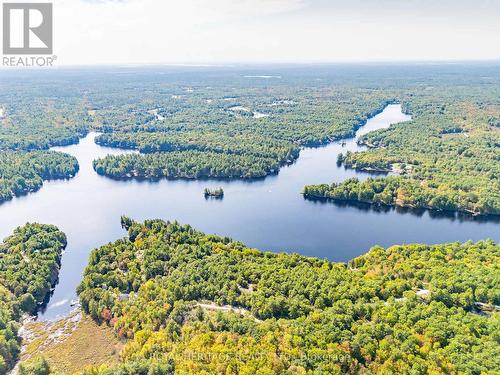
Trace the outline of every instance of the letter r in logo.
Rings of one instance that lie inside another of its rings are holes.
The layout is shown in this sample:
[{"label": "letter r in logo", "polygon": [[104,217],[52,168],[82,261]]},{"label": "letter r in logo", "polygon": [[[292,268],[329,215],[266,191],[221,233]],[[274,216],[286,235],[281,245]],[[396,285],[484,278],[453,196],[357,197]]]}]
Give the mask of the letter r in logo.
[{"label": "letter r in logo", "polygon": [[52,3],[3,3],[3,54],[52,54],[53,50],[53,24]]}]

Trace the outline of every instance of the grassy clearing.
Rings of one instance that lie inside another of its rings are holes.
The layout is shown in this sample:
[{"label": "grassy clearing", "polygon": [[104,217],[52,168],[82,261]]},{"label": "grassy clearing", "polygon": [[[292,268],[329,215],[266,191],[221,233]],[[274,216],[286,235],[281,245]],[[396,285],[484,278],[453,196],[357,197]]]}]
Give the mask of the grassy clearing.
[{"label": "grassy clearing", "polygon": [[24,361],[39,355],[44,356],[50,364],[52,370],[57,373],[68,374],[83,370],[86,366],[117,363],[123,343],[117,339],[112,330],[106,325],[99,326],[87,316],[83,315],[80,311],[76,311],[67,318],[56,322],[30,322],[25,325],[26,332],[24,342],[22,360]]}]

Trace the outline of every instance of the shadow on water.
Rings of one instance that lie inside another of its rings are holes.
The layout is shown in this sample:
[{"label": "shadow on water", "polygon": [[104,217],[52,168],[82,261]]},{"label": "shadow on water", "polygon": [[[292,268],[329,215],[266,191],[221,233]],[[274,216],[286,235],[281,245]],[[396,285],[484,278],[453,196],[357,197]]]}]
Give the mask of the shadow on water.
[{"label": "shadow on water", "polygon": [[461,212],[443,211],[431,210],[424,208],[416,208],[373,204],[356,201],[340,201],[326,198],[316,197],[305,197],[304,195],[303,199],[313,204],[326,205],[333,205],[340,208],[345,208],[350,207],[355,208],[360,211],[382,214],[387,214],[393,212],[402,215],[412,215],[417,217],[421,217],[425,214],[429,215],[429,217],[436,220],[441,219],[463,222],[488,223],[500,223],[500,217],[493,215],[485,215],[479,216]]}]

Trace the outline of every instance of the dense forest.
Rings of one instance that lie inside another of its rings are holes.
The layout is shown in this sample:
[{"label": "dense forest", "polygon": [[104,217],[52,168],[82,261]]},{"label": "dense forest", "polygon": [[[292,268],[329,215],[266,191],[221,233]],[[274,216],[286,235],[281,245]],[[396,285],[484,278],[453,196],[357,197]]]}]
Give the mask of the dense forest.
[{"label": "dense forest", "polygon": [[271,158],[261,158],[253,156],[247,156],[224,154],[209,152],[188,151],[190,152],[170,152],[142,155],[133,154],[116,156],[112,155],[94,161],[94,169],[98,174],[116,178],[130,177],[153,178],[159,178],[163,177],[192,179],[213,177],[224,178],[259,178],[278,171],[280,164]]},{"label": "dense forest", "polygon": [[[288,87],[277,96],[271,96],[264,90],[252,92],[252,97],[242,90],[234,91],[231,97],[225,97],[221,92],[212,92],[212,99],[207,100],[201,99],[210,94],[206,90],[191,92],[187,95],[164,98],[168,105],[146,111],[152,116],[144,115],[136,125],[110,124],[103,118],[105,133],[96,138],[96,143],[106,146],[140,150],[141,154],[121,156],[109,156],[95,161],[94,166],[97,172],[111,177],[182,178],[214,177],[223,178],[256,178],[277,172],[281,166],[292,162],[298,158],[300,147],[318,145],[353,135],[356,129],[373,113],[381,110],[388,101],[391,94],[380,91],[368,91],[360,89],[340,88],[321,90],[310,88],[296,94]],[[282,99],[282,95],[297,94],[292,99]],[[96,111],[97,118],[102,111]]]},{"label": "dense forest", "polygon": [[77,159],[66,154],[46,151],[49,147],[78,143],[79,138],[86,134],[87,128],[85,124],[86,110],[79,99],[62,87],[56,88],[53,82],[40,82],[33,86],[23,80],[18,80],[13,84],[6,78],[1,85],[0,104],[2,115],[0,119],[0,203],[19,195],[38,190],[42,185],[44,180],[67,178],[73,177],[79,169]]},{"label": "dense forest", "polygon": [[29,152],[15,151],[4,151],[0,153],[0,203],[20,195],[38,190],[42,185],[44,180],[68,178],[72,177],[79,171],[79,166],[76,158],[67,154],[50,151],[35,151]]},{"label": "dense forest", "polygon": [[[200,178],[209,177],[232,178],[255,178],[277,173],[280,167],[297,159],[302,146],[316,146],[353,135],[366,119],[394,100],[402,102],[405,110],[413,115],[413,121],[365,135],[360,142],[372,148],[366,153],[346,153],[339,160],[348,168],[391,171],[402,175],[385,181],[382,193],[379,180],[369,186],[372,180],[357,187],[351,182],[328,189],[330,198],[374,203],[467,212],[475,214],[497,214],[499,209],[499,132],[500,111],[498,102],[500,82],[495,65],[470,65],[413,67],[409,65],[385,66],[342,66],[308,69],[297,67],[269,67],[280,71],[270,79],[254,78],[252,69],[215,71],[203,68],[188,70],[166,68],[157,74],[126,69],[48,73],[37,79],[21,72],[2,78],[0,97],[2,113],[0,132],[0,153],[9,151],[21,152],[45,149],[51,146],[74,143],[90,130],[102,132],[96,139],[97,144],[139,150],[138,154],[106,157],[93,162],[97,173],[115,178]],[[11,169],[8,173],[0,170],[3,198],[31,189],[18,188],[15,179],[23,173]],[[308,196],[325,197],[323,187],[307,187]],[[69,170],[65,177],[75,174]]]},{"label": "dense forest", "polygon": [[68,77],[62,78],[45,74],[36,76],[22,72],[14,73],[10,72],[3,74],[0,85],[0,107],[2,111],[0,133],[0,150],[34,150],[47,149],[52,146],[57,146],[77,143],[79,138],[85,134],[90,123],[85,100],[72,79]]},{"label": "dense forest", "polygon": [[485,215],[500,215],[500,105],[498,101],[500,90],[496,87],[490,90],[474,87],[448,89],[432,88],[404,97],[403,102],[407,111],[413,115],[413,121],[392,126],[388,129],[369,133],[362,137],[359,142],[369,146],[369,151],[357,153],[348,152],[338,158],[348,169],[393,171],[400,175],[384,178],[372,178],[362,182],[352,179],[339,184],[307,186],[303,190],[306,197],[320,197],[343,201],[356,201],[379,204],[450,211],[459,211]]},{"label": "dense forest", "polygon": [[141,224],[124,217],[121,224],[128,229],[128,238],[105,245],[93,251],[83,280],[78,290],[83,309],[97,321],[113,327],[117,335],[128,341],[121,355],[123,362],[119,367],[104,366],[86,370],[85,374],[235,373],[244,374],[267,373],[415,373],[461,373],[480,374],[495,371],[500,365],[498,340],[500,291],[498,279],[500,246],[491,241],[429,245],[405,245],[383,249],[376,246],[365,255],[343,264],[291,254],[262,252],[226,238],[201,233],[186,225],[158,220],[149,220]]},{"label": "dense forest", "polygon": [[[498,214],[500,210],[500,105],[500,82],[497,65],[394,66],[270,67],[278,72],[272,79],[257,79],[261,67],[220,70],[161,68],[156,70],[128,68],[50,71],[33,75],[24,71],[0,72],[0,202],[40,188],[44,180],[73,177],[79,169],[75,157],[47,150],[54,146],[73,144],[91,130],[103,133],[95,139],[99,145],[138,150],[137,154],[110,156],[94,161],[95,172],[114,178],[252,178],[270,175],[298,158],[300,149],[352,136],[365,120],[392,101],[399,101],[414,120],[363,136],[359,141],[370,149],[366,152],[341,155],[338,161],[349,169],[390,171],[391,176],[304,187],[305,196],[483,214]],[[346,264],[288,254],[262,252],[230,239],[201,233],[187,225],[153,219],[139,224],[125,217],[121,220],[129,236],[94,250],[78,292],[84,312],[125,342],[120,364],[89,368],[84,375],[196,373],[254,374],[259,373],[406,373],[460,373],[475,374],[494,373],[500,368],[499,321],[500,290],[498,278],[500,246],[492,241],[427,245],[402,245],[384,249],[377,247]],[[33,314],[46,299],[57,277],[66,240],[64,234],[51,225],[26,224],[0,244],[0,373],[6,373],[19,358],[20,342],[18,331],[22,313]],[[49,374],[49,363],[42,356],[20,367],[20,375]]]},{"label": "dense forest", "polygon": [[0,373],[5,374],[17,361],[20,351],[21,341],[17,334],[20,320],[23,313],[33,314],[41,303],[45,302],[51,288],[56,282],[61,260],[62,251],[66,245],[66,236],[54,226],[39,224],[27,224],[14,230],[13,234],[4,240],[0,247]]}]

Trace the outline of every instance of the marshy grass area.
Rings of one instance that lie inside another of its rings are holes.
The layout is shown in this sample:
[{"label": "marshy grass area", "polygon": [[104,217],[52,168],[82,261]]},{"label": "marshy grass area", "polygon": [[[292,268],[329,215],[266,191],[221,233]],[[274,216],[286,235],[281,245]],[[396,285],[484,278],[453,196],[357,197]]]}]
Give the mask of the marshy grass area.
[{"label": "marshy grass area", "polygon": [[56,373],[69,374],[79,371],[90,365],[98,366],[102,364],[112,365],[119,362],[119,354],[125,342],[117,338],[110,327],[105,324],[99,325],[87,315],[82,314],[80,310],[75,310],[66,318],[52,322],[44,321],[34,321],[26,323],[23,327],[23,351],[21,357],[22,363],[42,355],[48,362],[52,371]]}]

